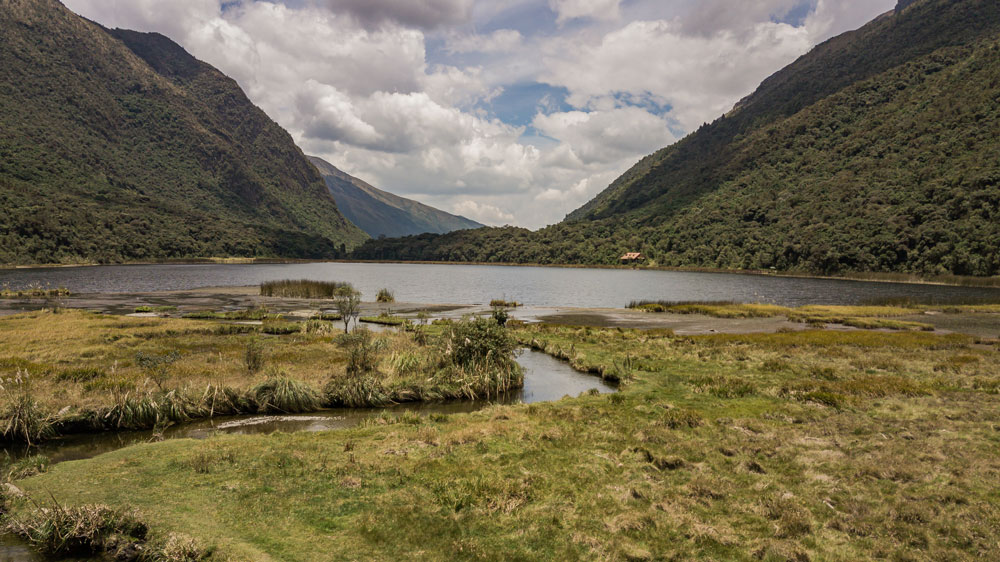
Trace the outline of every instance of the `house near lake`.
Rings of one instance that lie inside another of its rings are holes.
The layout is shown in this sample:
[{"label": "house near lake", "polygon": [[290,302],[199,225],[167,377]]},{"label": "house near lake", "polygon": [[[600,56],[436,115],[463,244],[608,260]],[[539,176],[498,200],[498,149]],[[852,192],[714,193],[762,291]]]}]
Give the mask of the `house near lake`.
[{"label": "house near lake", "polygon": [[631,265],[638,264],[644,262],[646,258],[642,254],[638,252],[629,252],[621,256],[620,260],[621,264],[626,265]]}]

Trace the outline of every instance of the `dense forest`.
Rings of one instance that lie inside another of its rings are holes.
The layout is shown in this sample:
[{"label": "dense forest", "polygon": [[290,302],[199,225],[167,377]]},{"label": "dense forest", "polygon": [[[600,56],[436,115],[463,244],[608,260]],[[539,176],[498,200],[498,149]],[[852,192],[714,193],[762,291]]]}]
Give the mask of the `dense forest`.
[{"label": "dense forest", "polygon": [[1000,3],[981,0],[918,0],[856,31],[829,40],[767,80],[730,113],[638,163],[600,195],[559,224],[534,232],[510,227],[366,242],[353,256],[363,259],[428,260],[533,263],[614,263],[624,251],[641,251],[657,265],[822,272],[903,272],[923,274],[1000,275]]},{"label": "dense forest", "polygon": [[72,13],[55,0],[4,0],[0,16],[0,203],[0,263],[114,262],[143,259],[226,256],[336,257],[368,237],[340,214],[318,171],[294,144],[290,136],[248,100],[235,82],[161,35],[105,29]]}]

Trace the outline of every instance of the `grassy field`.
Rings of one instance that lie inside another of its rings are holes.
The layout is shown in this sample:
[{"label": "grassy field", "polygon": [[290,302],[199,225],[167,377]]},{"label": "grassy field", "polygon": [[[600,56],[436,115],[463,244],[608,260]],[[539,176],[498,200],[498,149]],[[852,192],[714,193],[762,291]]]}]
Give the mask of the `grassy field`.
[{"label": "grassy field", "polygon": [[363,330],[346,337],[334,323],[321,320],[290,322],[260,310],[203,314],[198,316],[218,320],[259,320],[261,325],[192,319],[132,318],[96,314],[75,310],[33,312],[0,319],[0,376],[4,377],[0,432],[7,440],[35,440],[44,434],[27,436],[16,430],[22,420],[46,422],[57,432],[150,428],[158,424],[232,413],[283,413],[309,411],[336,405],[367,406],[390,402],[482,397],[521,385],[520,373],[511,361],[502,365],[484,364],[476,356],[459,364],[443,349],[460,350],[470,323],[458,322],[417,328],[415,332],[390,332],[374,335]]},{"label": "grassy field", "polygon": [[843,306],[812,305],[797,307],[789,307],[767,304],[748,304],[729,302],[683,302],[661,301],[634,301],[627,307],[653,313],[700,314],[721,318],[759,318],[786,317],[790,320],[814,325],[837,324],[868,330],[874,329],[931,331],[935,328],[930,323],[894,319],[901,317],[910,317],[926,313],[955,314],[1000,314],[1000,305],[995,304],[935,305],[913,304],[895,305]]},{"label": "grassy field", "polygon": [[[547,404],[496,407],[467,415],[392,418],[383,415],[360,429],[314,434],[217,437],[202,441],[177,440],[128,448],[87,461],[64,463],[17,484],[41,505],[110,506],[149,524],[151,544],[221,560],[458,559],[532,559],[905,560],[973,560],[999,557],[1000,500],[995,484],[1000,478],[1000,357],[997,342],[919,332],[811,331],[792,333],[677,337],[667,332],[528,326],[514,332],[522,343],[570,360],[577,369],[613,375],[624,383],[619,394],[573,398]],[[30,503],[11,499],[14,521],[30,521],[37,509]]]}]

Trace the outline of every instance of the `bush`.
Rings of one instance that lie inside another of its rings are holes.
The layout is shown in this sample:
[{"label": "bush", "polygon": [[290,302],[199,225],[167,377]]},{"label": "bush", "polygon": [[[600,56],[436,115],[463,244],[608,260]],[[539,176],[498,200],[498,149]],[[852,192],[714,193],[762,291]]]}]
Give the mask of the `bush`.
[{"label": "bush", "polygon": [[449,356],[454,364],[466,368],[496,366],[506,368],[513,364],[517,343],[509,333],[493,319],[476,318],[454,323],[446,336],[445,343],[445,354]]}]

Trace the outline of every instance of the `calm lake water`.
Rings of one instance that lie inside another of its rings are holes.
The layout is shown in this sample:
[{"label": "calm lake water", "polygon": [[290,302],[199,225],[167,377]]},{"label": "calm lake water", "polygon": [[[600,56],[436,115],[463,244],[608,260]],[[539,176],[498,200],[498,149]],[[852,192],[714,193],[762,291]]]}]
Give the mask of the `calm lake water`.
[{"label": "calm lake water", "polygon": [[19,288],[34,284],[64,287],[75,293],[132,293],[255,285],[268,280],[293,279],[333,280],[350,282],[360,289],[367,300],[373,300],[378,288],[387,287],[394,291],[397,301],[430,304],[484,304],[495,298],[518,301],[530,306],[557,306],[595,308],[621,308],[633,300],[719,300],[770,303],[792,306],[811,304],[859,304],[887,298],[906,297],[948,302],[954,300],[1000,300],[1000,289],[994,289],[816,279],[804,279],[734,274],[602,269],[407,264],[310,263],[306,264],[186,265],[146,265],[0,270],[0,286]]}]

